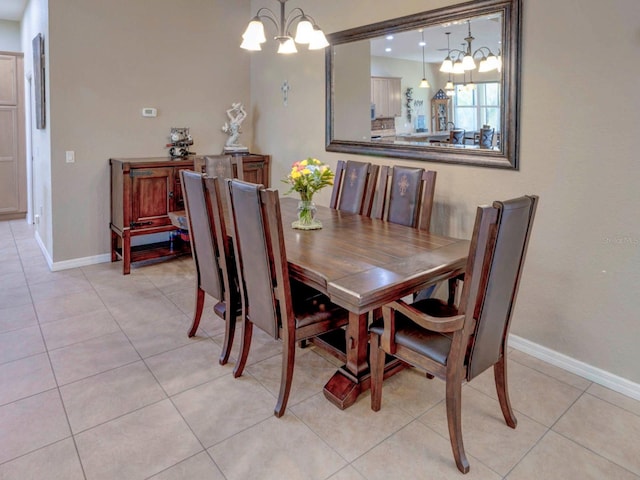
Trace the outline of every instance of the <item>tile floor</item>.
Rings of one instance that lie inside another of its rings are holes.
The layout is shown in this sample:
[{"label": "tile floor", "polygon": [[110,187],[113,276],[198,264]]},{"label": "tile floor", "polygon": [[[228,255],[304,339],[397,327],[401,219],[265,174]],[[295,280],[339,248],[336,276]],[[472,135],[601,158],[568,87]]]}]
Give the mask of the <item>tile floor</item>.
[{"label": "tile floor", "polygon": [[[342,412],[325,401],[321,389],[336,365],[311,348],[298,351],[292,394],[286,415],[279,420],[272,415],[279,381],[280,343],[257,333],[245,375],[238,380],[231,376],[233,361],[222,368],[217,361],[220,351],[222,324],[208,309],[197,338],[187,339],[193,300],[193,269],[190,257],[133,268],[130,276],[122,276],[120,262],[50,273],[29,227],[22,221],[0,222],[0,479],[67,479],[326,479],[462,479],[452,459],[446,426],[443,381],[427,380],[416,371],[403,371],[385,383],[382,411],[373,413],[366,393],[349,409]],[[519,423],[515,431],[504,425],[489,371],[463,388],[464,439],[471,466],[467,479],[640,479],[640,403],[514,350],[509,355],[511,395]]]}]

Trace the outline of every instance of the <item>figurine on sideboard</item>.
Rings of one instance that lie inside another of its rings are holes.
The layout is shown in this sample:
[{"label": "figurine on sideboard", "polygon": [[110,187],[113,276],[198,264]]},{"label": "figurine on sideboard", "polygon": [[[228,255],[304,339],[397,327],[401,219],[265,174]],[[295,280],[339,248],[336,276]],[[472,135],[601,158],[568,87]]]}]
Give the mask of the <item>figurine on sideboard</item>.
[{"label": "figurine on sideboard", "polygon": [[192,137],[189,132],[189,128],[180,127],[182,128],[171,127],[170,142],[165,146],[170,148],[169,154],[172,159],[177,158],[183,158],[196,153],[194,152],[190,152],[189,147],[194,144]]}]

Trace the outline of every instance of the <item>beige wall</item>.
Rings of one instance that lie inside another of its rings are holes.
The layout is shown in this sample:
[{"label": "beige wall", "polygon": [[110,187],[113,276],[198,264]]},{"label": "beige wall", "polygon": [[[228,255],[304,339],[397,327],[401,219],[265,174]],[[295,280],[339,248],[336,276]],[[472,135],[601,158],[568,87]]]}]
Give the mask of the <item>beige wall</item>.
[{"label": "beige wall", "polygon": [[0,51],[15,52],[21,52],[20,31],[20,26],[19,22],[4,20],[0,20]]},{"label": "beige wall", "polygon": [[[190,127],[194,142],[193,150],[199,153],[219,153],[227,137],[220,128],[227,119],[225,112],[234,100],[250,105],[249,74],[249,55],[229,45],[239,34],[250,14],[248,1],[206,0],[184,0],[177,3],[172,0],[64,0],[50,3],[49,55],[51,154],[52,215],[53,243],[50,253],[55,263],[109,253],[109,157],[168,156],[166,145],[171,127]],[[142,107],[155,107],[159,112],[157,118],[142,118]],[[64,163],[67,149],[75,152],[75,164]],[[247,120],[243,141],[251,138],[251,122]]]},{"label": "beige wall", "polygon": [[[432,163],[421,164],[438,171],[434,230],[455,236],[470,237],[475,205],[526,193],[539,194],[541,200],[516,309],[512,333],[577,360],[638,383],[640,379],[640,361],[638,312],[640,308],[640,224],[638,217],[640,170],[634,128],[640,125],[640,95],[636,85],[637,71],[617,74],[628,59],[636,58],[640,42],[640,1],[620,0],[612,2],[565,0],[524,1],[522,64],[520,171],[510,171]],[[256,148],[273,155],[272,184],[276,186],[293,161],[312,155],[334,164],[341,157],[390,164],[392,160],[324,152],[324,53],[304,51],[286,58],[276,56],[272,41],[257,53],[252,64],[252,90]],[[326,1],[296,0],[296,5],[306,9],[328,33],[436,7],[452,2],[429,0],[376,0]],[[287,107],[283,107],[279,87],[285,78],[292,86]],[[330,192],[324,190],[317,200],[328,204]],[[252,0],[253,11],[264,4],[264,0]],[[397,163],[411,165],[420,163],[404,160]]]}]

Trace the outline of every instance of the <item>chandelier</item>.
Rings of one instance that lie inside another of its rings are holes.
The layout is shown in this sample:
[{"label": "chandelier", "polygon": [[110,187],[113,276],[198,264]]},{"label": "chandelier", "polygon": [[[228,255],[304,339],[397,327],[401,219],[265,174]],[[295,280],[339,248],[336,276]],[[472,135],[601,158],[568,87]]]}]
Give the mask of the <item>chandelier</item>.
[{"label": "chandelier", "polygon": [[[472,43],[475,38],[471,35],[470,22],[468,19],[468,36],[464,39],[466,43],[462,45],[467,48],[464,50],[455,49],[451,50],[447,49],[448,53],[440,68],[440,72],[447,73],[460,74],[478,68],[478,72],[488,72],[494,70],[501,71],[502,63],[499,54],[495,55],[488,47],[482,46],[473,51]],[[477,68],[475,60],[476,58],[480,59],[480,63]]]},{"label": "chandelier", "polygon": [[[304,13],[303,9],[295,8],[285,15],[285,3],[289,0],[277,0],[280,4],[280,14],[279,19],[273,11],[265,7],[260,8],[247,27],[242,37],[243,41],[240,47],[247,50],[256,51],[261,50],[261,44],[266,42],[263,20],[267,19],[275,25],[277,34],[274,38],[279,42],[278,53],[283,54],[297,53],[296,44],[308,44],[309,50],[317,50],[326,48],[329,44],[323,32],[312,17]],[[291,35],[290,30],[297,21],[295,38]]]}]

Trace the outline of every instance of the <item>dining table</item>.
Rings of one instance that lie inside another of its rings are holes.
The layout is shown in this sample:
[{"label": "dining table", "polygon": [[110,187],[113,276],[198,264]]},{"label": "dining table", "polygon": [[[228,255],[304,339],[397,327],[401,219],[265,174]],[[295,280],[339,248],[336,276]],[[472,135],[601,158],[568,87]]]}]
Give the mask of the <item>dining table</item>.
[{"label": "dining table", "polygon": [[[426,231],[321,206],[317,206],[316,218],[323,224],[319,230],[297,230],[290,225],[297,219],[298,199],[284,196],[280,200],[285,245],[291,278],[314,288],[328,296],[330,301],[349,311],[349,321],[344,335],[343,346],[346,350],[346,363],[338,369],[325,385],[323,391],[326,398],[341,409],[345,409],[355,402],[359,394],[371,387],[368,361],[368,325],[370,314],[389,302],[403,298],[437,282],[457,277],[464,272],[470,244],[468,240],[433,234]],[[405,367],[397,360],[389,363],[385,370],[385,378]]]}]

